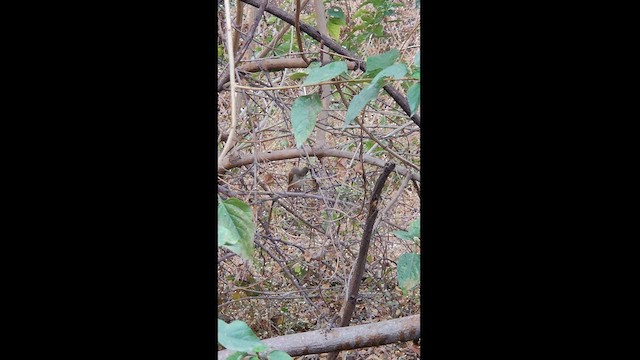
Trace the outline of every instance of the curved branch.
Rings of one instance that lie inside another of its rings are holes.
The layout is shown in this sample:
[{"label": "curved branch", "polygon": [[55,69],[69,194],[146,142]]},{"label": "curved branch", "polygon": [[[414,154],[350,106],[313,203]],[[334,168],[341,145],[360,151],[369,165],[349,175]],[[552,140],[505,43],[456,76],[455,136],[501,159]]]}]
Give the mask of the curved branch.
[{"label": "curved branch", "polygon": [[[266,162],[304,157],[308,153],[309,156],[322,157],[336,157],[350,159],[358,157],[358,155],[352,152],[339,150],[330,148],[326,148],[318,149],[307,146],[301,149],[288,149],[263,152],[256,154],[251,154],[242,157],[236,156],[231,158],[227,157],[218,163],[218,174],[222,174],[226,171],[233,168],[254,163],[254,161],[263,163]],[[417,181],[420,181],[420,174],[401,166],[396,166],[395,172],[405,176],[409,176]],[[386,165],[385,161],[366,154],[363,157],[364,162],[368,164],[375,165],[382,168]]]},{"label": "curved branch", "polygon": [[[326,46],[337,53],[357,60],[362,71],[366,71],[365,62],[356,55],[343,47],[331,38],[323,35],[315,28],[300,22],[300,29],[317,41],[322,42]],[[400,106],[407,115],[410,116],[416,125],[421,126],[420,117],[417,113],[411,116],[411,110],[407,100],[399,91],[389,85],[385,85],[383,88]],[[272,5],[267,5],[265,11],[283,20],[291,25],[295,25],[294,16]],[[240,0],[243,2],[251,5],[255,7],[261,6],[264,0]],[[224,84],[218,82],[218,91],[221,91]]]}]

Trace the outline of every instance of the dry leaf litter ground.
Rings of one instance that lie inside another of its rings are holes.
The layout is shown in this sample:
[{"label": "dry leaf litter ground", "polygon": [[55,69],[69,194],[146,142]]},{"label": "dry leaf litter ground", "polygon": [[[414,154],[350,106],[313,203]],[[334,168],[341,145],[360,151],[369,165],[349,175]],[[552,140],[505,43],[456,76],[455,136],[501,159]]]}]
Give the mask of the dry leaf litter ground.
[{"label": "dry leaf litter ground", "polygon": [[[357,255],[367,213],[369,197],[381,169],[376,166],[360,163],[357,159],[323,158],[324,166],[314,157],[260,163],[233,169],[222,178],[225,186],[234,191],[234,195],[252,206],[256,228],[256,267],[251,266],[221,247],[218,251],[218,312],[221,320],[244,320],[261,339],[326,328],[333,315],[339,312],[344,294],[345,282]],[[420,199],[412,182],[398,192],[405,177],[394,173],[389,178],[383,191],[379,217],[380,221],[371,242],[365,275],[356,309],[350,324],[362,324],[396,318],[420,313],[420,289],[414,289],[404,296],[398,286],[396,269],[398,257],[405,252],[420,252],[419,246],[392,236],[391,231],[407,230],[410,222],[420,216]],[[238,120],[239,142],[235,153],[243,156],[295,147],[289,118],[291,105],[298,96],[306,94],[303,88],[272,91],[244,91],[240,96],[242,105]],[[420,143],[419,130],[387,94],[382,92],[374,110],[368,107],[360,118],[366,128],[405,159],[420,167]],[[395,13],[385,18],[384,29],[386,36],[381,38],[372,37],[355,51],[362,58],[379,54],[395,48],[400,50],[400,61],[410,64],[419,48],[419,12],[413,1],[398,1],[405,5],[395,9]],[[373,143],[357,125],[342,130],[346,109],[337,98],[328,121],[327,145],[358,154],[362,146],[367,153]],[[291,166],[306,166],[313,167],[321,191],[306,193],[317,197],[282,197],[274,204],[269,192],[286,192],[287,174]],[[338,359],[418,359],[412,343],[401,343],[342,352]],[[284,86],[299,83],[288,78],[297,68],[284,71],[254,74],[242,80],[242,84],[254,86]],[[231,124],[229,91],[219,92],[218,109],[218,131],[226,134]],[[263,18],[254,38],[263,44],[267,35],[277,33],[284,25],[279,21],[269,25]],[[363,1],[332,1],[324,7],[340,6],[349,17]],[[369,154],[381,159],[403,165],[377,145]],[[219,44],[225,43],[224,16],[223,8],[219,7]],[[291,1],[269,1],[288,12],[293,13]],[[307,37],[305,43],[306,51],[317,51],[317,44]],[[397,195],[396,205],[383,214],[386,205]],[[324,359],[325,355],[302,356],[295,359]],[[310,2],[302,11],[302,16],[312,14]],[[219,60],[218,73],[224,71],[226,60]],[[366,193],[361,173],[364,166],[366,177]],[[333,241],[326,234],[327,230],[334,232]],[[393,85],[398,89],[405,93],[398,83]],[[292,53],[298,50],[292,43]]]}]

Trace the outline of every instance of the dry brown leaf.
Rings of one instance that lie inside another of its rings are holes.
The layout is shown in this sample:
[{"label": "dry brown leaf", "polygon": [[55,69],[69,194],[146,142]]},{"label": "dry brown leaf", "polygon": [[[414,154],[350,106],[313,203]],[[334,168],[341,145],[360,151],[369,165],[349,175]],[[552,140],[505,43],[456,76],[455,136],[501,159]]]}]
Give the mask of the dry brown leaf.
[{"label": "dry brown leaf", "polygon": [[354,166],[354,172],[355,172],[361,175],[363,174],[363,164],[359,162]]},{"label": "dry brown leaf", "polygon": [[411,349],[419,358],[420,356],[420,346],[417,345],[412,342],[410,342],[409,345],[409,349]]},{"label": "dry brown leaf", "polygon": [[264,184],[269,185],[273,184],[274,183],[274,179],[272,175],[269,173],[264,173],[260,178],[260,179]]}]

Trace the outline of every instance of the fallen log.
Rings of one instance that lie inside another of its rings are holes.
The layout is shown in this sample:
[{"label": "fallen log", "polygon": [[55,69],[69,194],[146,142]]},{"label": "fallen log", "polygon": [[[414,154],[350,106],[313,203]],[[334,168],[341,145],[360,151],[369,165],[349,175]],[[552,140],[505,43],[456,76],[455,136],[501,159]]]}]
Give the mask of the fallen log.
[{"label": "fallen log", "polygon": [[[286,352],[291,356],[297,356],[355,349],[383,345],[398,342],[416,340],[420,338],[420,314],[374,323],[324,330],[320,330],[288,335],[262,340],[263,343],[272,348]],[[226,350],[218,351],[218,359],[225,360],[234,351]]]}]

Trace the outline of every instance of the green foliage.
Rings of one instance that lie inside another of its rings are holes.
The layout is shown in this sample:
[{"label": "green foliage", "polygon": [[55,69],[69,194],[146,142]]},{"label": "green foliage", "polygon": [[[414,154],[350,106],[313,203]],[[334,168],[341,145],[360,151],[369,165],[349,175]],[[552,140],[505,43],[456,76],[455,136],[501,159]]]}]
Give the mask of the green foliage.
[{"label": "green foliage", "polygon": [[262,352],[268,349],[253,332],[245,322],[236,320],[228,324],[222,320],[218,319],[218,342],[227,349],[244,352],[254,352],[252,353]]},{"label": "green foliage", "polygon": [[354,26],[344,40],[344,46],[351,50],[355,50],[363,44],[370,36],[379,37],[386,37],[383,25],[387,22],[385,18],[393,14],[395,7],[403,6],[403,3],[390,2],[383,0],[367,0],[362,3],[352,15],[352,21],[360,20],[361,24]]},{"label": "green foliage", "polygon": [[292,360],[292,357],[290,356],[285,352],[278,350],[276,350],[269,353],[268,358],[270,360]]},{"label": "green foliage", "polygon": [[415,84],[408,90],[407,95],[407,99],[410,107],[411,113],[411,115],[415,114],[416,111],[420,101],[420,84],[419,82]]},{"label": "green foliage", "polygon": [[307,272],[307,270],[303,265],[298,262],[299,263],[295,263],[291,268],[292,269],[294,274],[297,278],[301,278],[305,276]]},{"label": "green foliage", "polygon": [[332,20],[335,19],[338,24],[342,25],[346,25],[345,15],[343,11],[340,7],[334,6],[330,8],[327,11],[328,18]]},{"label": "green foliage", "polygon": [[402,63],[396,63],[384,69],[377,74],[372,81],[372,85],[375,84],[381,87],[385,85],[382,83],[383,77],[392,77],[396,79],[402,78],[408,71],[407,66]]},{"label": "green foliage", "polygon": [[[288,32],[284,34],[280,40],[280,44],[274,49],[274,54],[275,56],[279,56],[287,54],[290,52],[291,32]],[[270,43],[271,39],[272,38],[268,37],[266,43]]]},{"label": "green foliage", "polygon": [[302,71],[299,72],[295,72],[289,75],[289,79],[293,80],[297,80],[305,77],[309,75],[306,72]]},{"label": "green foliage", "polygon": [[363,144],[365,152],[367,152],[375,145],[375,141],[371,140],[367,140],[363,142]]},{"label": "green foliage", "polygon": [[[415,114],[419,105],[420,99],[420,82],[417,82],[407,90],[407,99],[410,106],[411,111],[411,115]],[[418,51],[415,56],[413,60],[413,68],[415,68],[411,75],[414,79],[420,80],[420,51]]]},{"label": "green foliage", "polygon": [[227,360],[242,360],[248,354],[244,352],[240,352],[236,351],[229,356],[228,355]]},{"label": "green foliage", "polygon": [[399,285],[405,295],[407,291],[412,289],[420,283],[420,255],[413,253],[405,253],[400,256],[398,260],[398,265],[397,269],[398,273],[398,279]]},{"label": "green foliage", "polygon": [[218,245],[229,249],[246,260],[253,261],[253,257],[254,247],[253,242],[255,234],[255,227],[253,223],[253,216],[251,208],[246,204],[240,200],[235,198],[231,198],[223,201],[219,201],[218,208]]},{"label": "green foliage", "polygon": [[[349,126],[360,113],[372,100],[376,99],[384,83],[385,77],[391,77],[397,80],[406,75],[409,70],[406,64],[396,62],[399,56],[399,51],[394,48],[382,54],[368,57],[366,61],[367,70],[363,76],[373,76],[371,83],[365,88],[353,97],[348,107],[343,128]],[[315,94],[300,97],[293,103],[291,115],[296,146],[301,147],[311,134],[315,126],[319,114],[322,109],[322,105],[319,96]],[[313,62],[306,70],[290,75],[290,79],[299,79],[305,77],[304,86],[314,85],[334,78],[347,72],[347,63],[343,61],[336,61],[320,67],[318,62]],[[412,116],[418,108],[420,96],[420,83],[412,85],[407,94]],[[419,77],[419,52],[414,59],[414,65],[417,69]],[[344,92],[350,95],[350,91],[346,88]]]},{"label": "green foliage", "polygon": [[397,49],[393,49],[385,53],[378,55],[366,58],[367,71],[364,75],[372,76],[376,74],[369,86],[353,97],[345,115],[345,123],[343,128],[348,127],[366,106],[369,102],[377,98],[381,88],[385,85],[383,81],[385,77],[392,77],[396,79],[402,78],[408,71],[406,64],[400,63],[394,63],[400,54]]},{"label": "green foliage", "polygon": [[340,38],[341,27],[341,25],[337,24],[332,20],[328,20],[326,26],[327,24],[327,31],[330,37],[338,42]]},{"label": "green foliage", "polygon": [[354,97],[349,105],[345,118],[345,122],[343,128],[345,128],[350,125],[355,118],[364,108],[369,102],[377,97],[381,87],[372,84],[366,88]]},{"label": "green foliage", "polygon": [[[417,286],[420,282],[420,255],[415,253],[406,253],[401,255],[398,261],[397,274],[399,285],[405,295],[406,295],[407,291]],[[404,240],[413,241],[419,244],[420,234],[420,221],[417,217],[409,226],[408,231],[395,231],[391,233]]]},{"label": "green foliage", "polygon": [[318,116],[322,109],[322,104],[318,93],[299,97],[294,101],[291,109],[292,127],[296,146],[300,148],[311,134],[315,126]]},{"label": "green foliage", "polygon": [[346,25],[345,15],[341,8],[333,6],[327,10],[328,17],[327,24],[327,30],[329,34],[334,40],[339,41],[340,37],[341,28]]},{"label": "green foliage", "polygon": [[337,76],[346,72],[348,70],[346,61],[335,61],[327,64],[321,67],[313,68],[309,69],[308,74],[309,74],[303,84],[305,86],[314,84],[330,80]]},{"label": "green foliage", "polygon": [[381,70],[390,66],[394,64],[397,59],[399,55],[399,51],[394,48],[382,54],[373,56],[367,57],[365,64],[366,64],[366,71],[364,75],[368,77],[376,76]]},{"label": "green foliage", "polygon": [[410,240],[415,241],[420,238],[420,222],[419,218],[413,221],[409,226],[409,231],[395,231],[391,233],[395,235],[401,239],[406,240]]},{"label": "green foliage", "polygon": [[[228,324],[222,320],[218,319],[218,342],[227,349],[236,351],[227,358],[238,360],[242,359],[246,356],[260,353],[267,353],[267,359],[274,360],[293,360],[286,352],[278,350],[272,350],[260,340],[246,323],[242,321],[236,320]],[[255,355],[250,359],[259,359]]]}]

